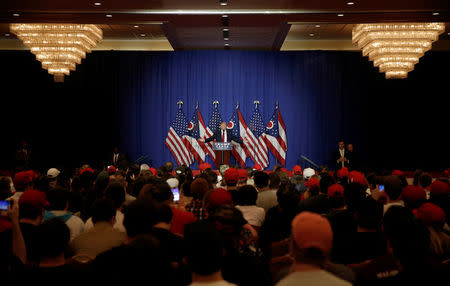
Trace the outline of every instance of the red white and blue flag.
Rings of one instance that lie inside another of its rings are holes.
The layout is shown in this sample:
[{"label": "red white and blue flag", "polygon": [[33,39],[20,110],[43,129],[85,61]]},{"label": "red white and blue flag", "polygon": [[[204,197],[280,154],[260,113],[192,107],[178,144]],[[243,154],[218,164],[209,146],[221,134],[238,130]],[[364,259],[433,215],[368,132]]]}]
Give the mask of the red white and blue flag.
[{"label": "red white and blue flag", "polygon": [[282,118],[279,109],[277,102],[275,110],[271,118],[266,127],[264,139],[267,146],[280,163],[284,166],[286,165],[287,142],[286,129],[285,125]]},{"label": "red white and blue flag", "polygon": [[183,140],[186,146],[191,152],[199,164],[204,163],[206,154],[204,150],[198,141],[200,137],[200,128],[199,115],[201,116],[200,112],[197,105],[188,126],[188,130],[187,135],[184,136]]},{"label": "red white and blue flag", "polygon": [[188,133],[188,123],[186,117],[181,108],[181,104],[179,104],[179,108],[174,121],[171,123],[168,134],[166,138],[165,144],[175,159],[178,165],[183,165],[190,166],[194,161],[194,157],[188,149],[185,144],[184,140]]},{"label": "red white and blue flag", "polygon": [[[227,126],[227,129],[231,130],[234,136],[239,137],[242,139],[246,137],[246,132],[241,128],[241,124],[240,119],[241,117],[244,124],[246,126],[242,116],[239,111],[238,107],[237,107],[230,120]],[[232,153],[233,155],[241,166],[243,168],[245,167],[245,163],[247,156],[245,148],[239,144],[236,143],[232,141],[233,148],[232,149]]]},{"label": "red white and blue flag", "polygon": [[259,102],[255,100],[255,108],[246,131],[247,136],[246,137],[248,141],[247,148],[248,154],[256,164],[258,164],[264,168],[266,168],[269,164],[268,154],[268,150],[264,138],[264,132],[265,130],[263,120],[258,107]]},{"label": "red white and blue flag", "polygon": [[[206,125],[201,114],[199,109],[197,108],[196,112],[197,112],[198,121],[199,133],[200,138],[207,138],[212,137],[213,133]],[[203,142],[199,142],[199,143],[205,154],[205,158],[208,153],[213,159],[214,161],[215,157],[215,153],[212,146],[212,142],[207,143]]]}]

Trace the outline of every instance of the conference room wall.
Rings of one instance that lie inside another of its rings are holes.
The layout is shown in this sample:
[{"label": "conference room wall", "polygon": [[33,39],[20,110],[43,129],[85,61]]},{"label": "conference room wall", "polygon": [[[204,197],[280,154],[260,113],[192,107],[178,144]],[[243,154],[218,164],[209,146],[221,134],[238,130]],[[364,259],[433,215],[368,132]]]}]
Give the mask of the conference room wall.
[{"label": "conference room wall", "polygon": [[[311,51],[284,52],[235,51],[130,52],[108,51],[91,53],[63,83],[55,83],[29,51],[0,51],[1,62],[2,110],[0,117],[3,124],[0,160],[4,169],[12,165],[14,152],[23,137],[31,143],[36,163],[43,168],[66,163],[76,167],[83,162],[99,164],[116,143],[134,160],[146,154],[155,166],[174,159],[164,144],[168,129],[177,111],[177,101],[184,101],[183,110],[189,121],[197,101],[205,121],[209,120],[213,110],[212,102],[217,99],[223,120],[229,121],[237,102],[248,124],[254,108],[253,101],[260,100],[260,111],[266,124],[273,113],[275,102],[279,102],[280,110],[286,124],[288,140],[287,168],[299,163],[301,154],[317,163],[333,165],[330,158],[339,138],[353,144],[362,161],[373,167],[389,169],[410,169],[421,168],[433,170],[449,167],[448,106],[444,102],[448,95],[447,86],[450,62],[450,52],[428,52],[406,80],[388,80],[359,52]],[[270,154],[270,168],[275,164],[275,158]],[[251,167],[253,163],[249,158],[247,162]]]}]

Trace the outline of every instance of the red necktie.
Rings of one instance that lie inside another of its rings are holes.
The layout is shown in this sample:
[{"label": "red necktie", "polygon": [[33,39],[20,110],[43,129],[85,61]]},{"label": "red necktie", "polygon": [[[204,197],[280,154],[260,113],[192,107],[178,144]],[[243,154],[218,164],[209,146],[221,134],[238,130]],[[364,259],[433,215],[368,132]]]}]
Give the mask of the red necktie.
[{"label": "red necktie", "polygon": [[225,138],[224,133],[225,131],[222,130],[222,142],[225,142]]}]

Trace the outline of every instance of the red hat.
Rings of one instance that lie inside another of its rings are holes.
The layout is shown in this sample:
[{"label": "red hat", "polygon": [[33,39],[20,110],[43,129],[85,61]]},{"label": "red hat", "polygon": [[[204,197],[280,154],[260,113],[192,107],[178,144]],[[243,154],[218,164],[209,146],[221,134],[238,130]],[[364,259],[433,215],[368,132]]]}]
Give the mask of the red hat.
[{"label": "red hat", "polygon": [[404,176],[404,172],[403,172],[399,170],[394,170],[392,173],[393,176]]},{"label": "red hat", "polygon": [[255,164],[253,167],[253,169],[257,170],[258,171],[262,171],[263,170],[261,166],[259,164]]},{"label": "red hat", "polygon": [[349,182],[352,183],[358,183],[362,185],[363,186],[367,186],[368,184],[368,183],[364,175],[361,173],[357,171],[351,171],[348,175]]},{"label": "red hat", "polygon": [[246,170],[244,169],[239,169],[237,170],[238,172],[238,179],[241,180],[246,180],[248,179],[248,175]]},{"label": "red hat", "polygon": [[430,186],[430,193],[433,195],[441,195],[449,193],[450,187],[449,189],[449,184],[445,182],[439,180],[435,180]]},{"label": "red hat", "polygon": [[225,183],[228,184],[236,184],[238,181],[239,175],[238,170],[237,170],[233,168],[230,168],[226,170],[224,175]]},{"label": "red hat", "polygon": [[28,190],[24,192],[23,193],[19,199],[19,205],[25,204],[35,206],[33,207],[40,208],[44,208],[44,207],[49,205],[48,201],[46,199],[46,194],[43,192],[36,190]]},{"label": "red hat", "polygon": [[155,177],[156,175],[157,177],[157,171],[154,167],[150,167],[149,169]]},{"label": "red hat", "polygon": [[336,197],[334,198],[340,197],[344,197],[344,188],[342,185],[338,184],[334,184],[329,187],[328,188],[327,193],[329,198]]},{"label": "red hat", "polygon": [[280,170],[285,173],[290,177],[292,177],[293,174],[288,170],[285,168],[281,168]]},{"label": "red hat", "polygon": [[84,173],[85,172],[89,172],[94,173],[94,170],[91,168],[85,168],[80,170],[80,175]]},{"label": "red hat", "polygon": [[31,171],[21,171],[23,172],[19,172],[14,175],[13,182],[17,190],[18,189],[24,189],[29,185],[30,185],[33,179],[33,172]]},{"label": "red hat", "polygon": [[319,179],[313,177],[309,179],[309,180],[305,182],[305,186],[309,188],[314,187],[320,187],[320,183]]},{"label": "red hat", "polygon": [[202,172],[209,168],[212,169],[212,168],[211,164],[207,163],[203,163],[199,165],[199,170]]},{"label": "red hat", "polygon": [[349,173],[348,168],[346,167],[342,167],[341,169],[337,171],[337,177],[342,179],[344,177],[348,177]]},{"label": "red hat", "polygon": [[116,173],[117,171],[117,170],[114,166],[110,165],[112,166],[108,166],[107,171],[109,173]]},{"label": "red hat", "polygon": [[292,222],[292,236],[294,241],[296,245],[300,250],[304,250],[310,248],[316,248],[320,250],[325,254],[327,254],[331,251],[333,238],[333,234],[331,226],[328,220],[318,214],[312,213],[307,211],[303,211],[294,218]]},{"label": "red hat", "polygon": [[415,213],[417,218],[422,221],[427,225],[434,224],[444,223],[445,221],[446,215],[444,211],[438,206],[434,204],[430,203],[424,203],[419,207]]},{"label": "red hat", "polygon": [[232,197],[230,193],[226,189],[222,188],[218,188],[211,192],[211,193],[209,197],[209,206],[212,207],[216,207],[226,205],[233,205]]},{"label": "red hat", "polygon": [[294,174],[295,175],[301,175],[302,173],[302,169],[299,165],[295,165],[292,170],[292,171]]},{"label": "red hat", "polygon": [[402,196],[403,200],[407,202],[408,204],[412,204],[421,200],[425,200],[426,198],[426,194],[424,190],[420,187],[418,186],[409,185],[402,189]]}]

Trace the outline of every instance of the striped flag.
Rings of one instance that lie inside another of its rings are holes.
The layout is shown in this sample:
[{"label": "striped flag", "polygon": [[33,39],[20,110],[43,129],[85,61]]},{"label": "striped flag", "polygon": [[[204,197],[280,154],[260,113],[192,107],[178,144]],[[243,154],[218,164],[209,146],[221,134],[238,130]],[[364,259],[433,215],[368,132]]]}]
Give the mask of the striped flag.
[{"label": "striped flag", "polygon": [[[226,128],[231,130],[234,136],[244,138],[245,134],[245,132],[241,133],[240,121],[239,118],[242,117],[238,108],[239,107],[237,107],[230,120]],[[245,163],[247,156],[245,149],[239,144],[236,143],[232,141],[233,146],[232,151],[233,155],[241,166],[243,168],[245,167]]]},{"label": "striped flag", "polygon": [[205,152],[200,144],[197,140],[201,137],[200,134],[200,129],[199,114],[198,105],[197,105],[188,126],[188,130],[187,135],[184,136],[183,140],[186,146],[190,151],[199,164],[203,163],[205,160],[205,156],[206,156]]},{"label": "striped flag", "polygon": [[280,113],[279,108],[277,102],[275,110],[266,128],[265,135],[264,139],[268,147],[280,163],[284,166],[286,165],[287,139],[286,132],[286,128]]},{"label": "striped flag", "polygon": [[[218,129],[222,121],[222,118],[219,112],[218,107],[219,102],[217,101],[213,101],[214,109],[211,117],[208,122],[207,129],[207,130],[209,133],[209,137]],[[208,152],[215,161],[215,153],[213,150],[212,152]],[[211,151],[212,149],[212,142],[208,143],[205,144],[209,144],[210,147],[211,145]]]},{"label": "striped flag", "polygon": [[188,166],[192,164],[195,159],[186,146],[182,138],[188,134],[188,123],[186,117],[183,112],[181,108],[183,102],[179,102],[179,108],[174,121],[171,123],[167,137],[165,143],[168,148],[179,165],[184,165]]},{"label": "striped flag", "polygon": [[[213,134],[209,128],[205,125],[204,121],[199,109],[197,108],[196,112],[197,112],[199,130],[199,134],[200,138],[208,138],[212,136]],[[203,142],[199,142],[199,143],[205,154],[205,158],[208,153],[213,159],[214,160],[215,158],[215,153],[212,146],[212,142],[207,143]]]},{"label": "striped flag", "polygon": [[268,154],[268,150],[264,138],[264,132],[265,130],[263,120],[258,107],[259,101],[254,101],[255,105],[255,108],[246,131],[248,143],[246,147],[249,154],[253,161],[258,164],[265,168],[269,165]]}]

